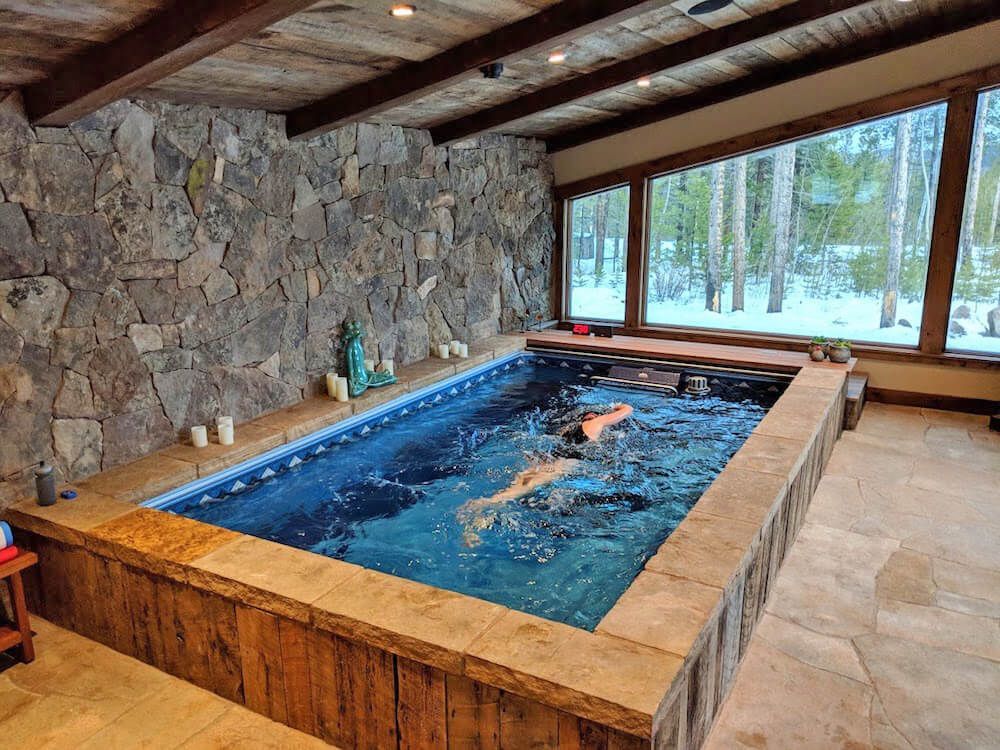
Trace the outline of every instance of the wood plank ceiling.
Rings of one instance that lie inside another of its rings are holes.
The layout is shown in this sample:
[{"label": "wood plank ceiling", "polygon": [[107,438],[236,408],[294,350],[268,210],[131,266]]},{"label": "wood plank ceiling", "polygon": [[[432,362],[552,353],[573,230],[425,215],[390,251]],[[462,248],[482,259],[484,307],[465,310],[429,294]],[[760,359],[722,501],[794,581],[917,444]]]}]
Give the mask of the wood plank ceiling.
[{"label": "wood plank ceiling", "polygon": [[[696,0],[629,2],[554,0],[413,0],[418,10],[410,19],[395,19],[388,12],[391,0],[321,0],[301,9],[288,5],[289,14],[190,64],[164,77],[150,77],[134,95],[175,101],[290,112],[324,100],[344,109],[336,94],[354,89],[348,99],[389,82],[384,105],[357,112],[365,119],[430,129],[440,143],[488,129],[546,139],[561,147],[733,95],[1000,17],[997,0],[878,0],[850,3],[821,0],[738,0],[720,11],[692,18],[685,12]],[[77,60],[94,60],[95,50],[176,10],[178,0],[0,0],[0,88],[39,89]],[[468,65],[486,50],[500,50],[506,67],[501,79],[485,80]],[[642,68],[636,59],[657,61],[648,87],[614,79],[615,70],[631,75]],[[590,22],[574,33],[558,33],[558,14],[565,12]],[[567,54],[563,64],[549,64],[546,56],[555,44]],[[423,81],[418,91],[402,96],[400,82]],[[442,70],[436,85],[423,87]],[[466,68],[445,69],[461,60]],[[510,41],[523,36],[522,46]]]}]

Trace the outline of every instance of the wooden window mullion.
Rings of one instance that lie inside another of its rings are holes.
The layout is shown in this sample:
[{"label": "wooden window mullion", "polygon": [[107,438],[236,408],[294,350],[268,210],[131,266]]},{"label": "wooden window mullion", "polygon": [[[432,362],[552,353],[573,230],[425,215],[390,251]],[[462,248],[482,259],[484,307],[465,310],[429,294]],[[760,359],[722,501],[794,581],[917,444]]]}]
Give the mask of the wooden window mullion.
[{"label": "wooden window mullion", "polygon": [[626,298],[624,326],[633,330],[640,325],[642,308],[644,255],[645,251],[646,211],[646,183],[644,178],[635,175],[629,182],[628,239],[626,262]]},{"label": "wooden window mullion", "polygon": [[978,92],[972,91],[953,96],[949,99],[943,140],[939,178],[930,248],[919,344],[920,352],[928,354],[941,354],[945,348],[955,272],[964,215],[969,166],[978,97]]}]

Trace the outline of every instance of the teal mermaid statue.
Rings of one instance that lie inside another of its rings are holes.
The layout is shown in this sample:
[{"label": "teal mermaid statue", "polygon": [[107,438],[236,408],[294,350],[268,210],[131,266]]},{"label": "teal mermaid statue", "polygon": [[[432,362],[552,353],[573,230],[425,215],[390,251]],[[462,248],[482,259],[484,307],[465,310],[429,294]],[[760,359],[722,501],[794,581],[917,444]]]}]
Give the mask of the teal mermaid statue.
[{"label": "teal mermaid statue", "polygon": [[349,383],[349,392],[351,397],[358,397],[370,387],[379,387],[396,383],[397,379],[393,374],[386,372],[377,372],[369,370],[365,367],[362,339],[364,331],[360,321],[345,322],[342,340],[345,345],[345,353],[347,365],[347,376]]}]

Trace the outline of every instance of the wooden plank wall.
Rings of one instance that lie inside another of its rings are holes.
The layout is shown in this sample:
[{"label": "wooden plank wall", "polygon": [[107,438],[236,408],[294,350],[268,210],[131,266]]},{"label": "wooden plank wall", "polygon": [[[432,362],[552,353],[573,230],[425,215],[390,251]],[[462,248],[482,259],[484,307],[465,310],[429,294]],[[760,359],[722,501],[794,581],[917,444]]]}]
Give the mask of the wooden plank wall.
[{"label": "wooden plank wall", "polygon": [[558,748],[562,750],[637,750],[650,745],[649,739],[632,736],[515,695],[334,634],[314,626],[265,612],[165,577],[154,575],[96,554],[90,550],[19,530],[19,544],[39,554],[40,562],[26,582],[30,609],[48,620],[214,692],[259,713],[342,748],[419,750],[443,748],[462,750],[521,750],[525,748]]},{"label": "wooden plank wall", "polygon": [[745,653],[755,626],[761,616],[779,569],[803,522],[811,499],[841,432],[846,395],[846,385],[834,398],[819,430],[783,497],[758,535],[742,568],[726,588],[723,607],[693,646],[687,657],[684,674],[676,683],[654,718],[653,747],[657,750],[697,750],[704,741],[719,709],[729,691],[739,662]]}]

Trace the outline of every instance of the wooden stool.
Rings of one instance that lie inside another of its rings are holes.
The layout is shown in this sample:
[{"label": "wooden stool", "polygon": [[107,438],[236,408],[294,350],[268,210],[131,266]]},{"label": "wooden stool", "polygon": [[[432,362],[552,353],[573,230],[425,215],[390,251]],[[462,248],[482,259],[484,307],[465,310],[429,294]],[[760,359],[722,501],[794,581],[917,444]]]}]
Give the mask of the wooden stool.
[{"label": "wooden stool", "polygon": [[0,651],[5,651],[20,644],[22,661],[26,663],[33,661],[35,657],[27,608],[26,608],[21,571],[37,563],[37,555],[32,552],[21,552],[17,557],[0,565],[0,578],[5,580],[8,588],[14,618],[13,627],[9,625],[0,625]]}]

